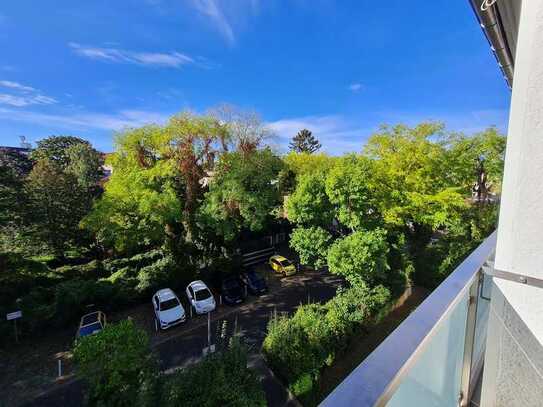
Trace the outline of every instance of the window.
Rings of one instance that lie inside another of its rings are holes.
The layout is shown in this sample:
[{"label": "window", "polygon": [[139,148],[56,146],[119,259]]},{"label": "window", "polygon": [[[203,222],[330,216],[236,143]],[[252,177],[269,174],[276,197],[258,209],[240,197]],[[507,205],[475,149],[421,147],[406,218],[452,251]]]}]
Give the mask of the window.
[{"label": "window", "polygon": [[195,297],[197,301],[201,301],[207,299],[211,297],[211,294],[208,289],[203,289],[195,292]]},{"label": "window", "polygon": [[160,309],[161,311],[165,311],[176,307],[179,306],[179,302],[176,298],[173,298],[169,299],[160,303]]}]

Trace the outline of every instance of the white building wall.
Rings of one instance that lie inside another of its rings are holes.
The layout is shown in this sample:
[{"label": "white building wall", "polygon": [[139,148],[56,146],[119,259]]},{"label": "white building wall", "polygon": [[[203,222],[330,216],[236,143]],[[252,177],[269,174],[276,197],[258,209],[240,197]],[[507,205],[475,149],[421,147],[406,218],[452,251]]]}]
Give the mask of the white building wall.
[{"label": "white building wall", "polygon": [[[516,56],[506,155],[506,160],[499,222],[495,269],[543,280],[543,0],[523,0]],[[515,282],[495,278],[491,303],[484,370],[481,405],[490,407],[543,406],[543,289]]]}]

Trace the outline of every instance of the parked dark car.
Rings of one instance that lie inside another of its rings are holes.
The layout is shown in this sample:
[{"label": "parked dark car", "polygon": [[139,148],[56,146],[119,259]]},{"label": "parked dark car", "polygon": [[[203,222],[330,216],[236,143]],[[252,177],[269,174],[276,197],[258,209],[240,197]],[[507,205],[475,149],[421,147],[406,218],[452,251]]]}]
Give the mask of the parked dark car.
[{"label": "parked dark car", "polygon": [[268,291],[268,287],[266,282],[264,278],[258,273],[254,270],[249,270],[241,274],[241,279],[246,286],[249,292],[254,295],[260,295]]},{"label": "parked dark car", "polygon": [[231,276],[223,279],[221,286],[221,291],[224,302],[230,305],[238,304],[243,302],[245,298],[244,294],[244,290],[241,283],[240,279],[236,276]]}]

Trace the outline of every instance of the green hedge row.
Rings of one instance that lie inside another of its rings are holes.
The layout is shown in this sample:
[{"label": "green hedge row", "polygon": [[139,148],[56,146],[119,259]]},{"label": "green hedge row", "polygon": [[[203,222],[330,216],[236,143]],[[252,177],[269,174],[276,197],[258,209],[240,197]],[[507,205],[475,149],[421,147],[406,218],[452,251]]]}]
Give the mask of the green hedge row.
[{"label": "green hedge row", "polygon": [[[44,264],[11,256],[6,261],[10,266],[0,272],[0,314],[19,309],[23,310],[23,318],[19,325],[27,333],[43,329],[65,326],[74,323],[87,311],[90,303],[107,312],[147,298],[157,289],[166,286],[173,288],[183,287],[194,273],[185,266],[177,263],[172,257],[158,250],[127,258],[101,261],[94,260],[85,264],[61,267],[51,270]],[[0,335],[9,341],[11,337],[12,326],[4,320],[0,320]]]},{"label": "green hedge row", "polygon": [[388,289],[382,286],[376,288],[358,287],[340,290],[333,299],[324,304],[310,304],[300,306],[293,316],[276,316],[272,318],[268,326],[268,332],[263,344],[262,350],[270,367],[289,384],[291,391],[302,400],[309,396],[322,368],[332,363],[337,353],[346,346],[347,342],[356,329],[366,324],[373,323],[381,315],[383,310],[390,301],[391,295]]}]

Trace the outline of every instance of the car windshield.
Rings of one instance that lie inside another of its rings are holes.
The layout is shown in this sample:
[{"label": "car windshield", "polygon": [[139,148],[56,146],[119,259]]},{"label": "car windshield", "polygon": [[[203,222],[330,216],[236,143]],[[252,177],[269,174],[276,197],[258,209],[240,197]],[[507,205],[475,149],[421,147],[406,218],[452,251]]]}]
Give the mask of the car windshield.
[{"label": "car windshield", "polygon": [[197,301],[201,301],[209,298],[210,296],[211,298],[211,294],[208,289],[202,289],[200,290],[195,292],[195,298]]},{"label": "car windshield", "polygon": [[179,306],[179,302],[176,298],[172,298],[170,299],[169,299],[160,303],[160,311],[165,311],[176,307]]},{"label": "car windshield", "polygon": [[98,313],[91,313],[93,314],[88,314],[83,317],[81,323],[82,326],[91,324],[98,321]]},{"label": "car windshield", "polygon": [[287,267],[293,264],[287,259],[283,259],[285,260],[281,260],[280,262],[283,267]]}]

